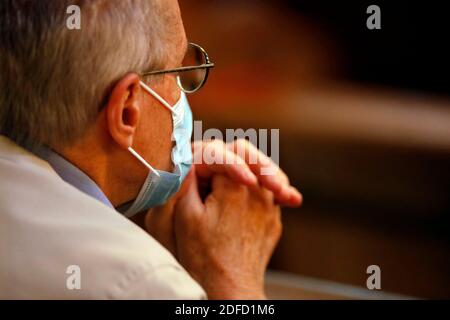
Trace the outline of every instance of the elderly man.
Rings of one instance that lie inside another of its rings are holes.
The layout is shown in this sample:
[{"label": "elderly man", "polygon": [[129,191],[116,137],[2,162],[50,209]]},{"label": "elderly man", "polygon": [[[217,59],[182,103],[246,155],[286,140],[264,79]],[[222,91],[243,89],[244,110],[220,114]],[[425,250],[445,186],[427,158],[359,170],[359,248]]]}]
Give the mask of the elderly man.
[{"label": "elderly man", "polygon": [[[1,0],[0,5],[0,221],[0,298],[86,299],[221,299],[264,298],[263,281],[265,268],[281,233],[279,205],[300,205],[301,196],[279,169],[271,176],[260,175],[261,167],[276,166],[244,140],[227,145],[220,142],[195,142],[191,147],[192,115],[185,95],[199,89],[205,82],[208,68],[213,66],[203,49],[187,42],[177,0],[75,0],[81,11],[81,30],[69,30],[66,25],[67,11],[73,0]],[[192,152],[199,152],[206,147],[231,159],[227,164],[192,164]],[[242,146],[247,155],[243,158],[235,151]],[[247,163],[251,155],[256,157],[258,163]]]}]

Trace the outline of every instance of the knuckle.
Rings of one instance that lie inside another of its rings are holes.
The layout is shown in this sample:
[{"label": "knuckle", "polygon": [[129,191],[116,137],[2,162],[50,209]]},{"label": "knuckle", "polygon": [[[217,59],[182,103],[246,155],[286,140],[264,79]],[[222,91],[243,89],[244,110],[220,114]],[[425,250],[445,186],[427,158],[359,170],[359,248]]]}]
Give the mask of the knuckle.
[{"label": "knuckle", "polygon": [[188,227],[196,225],[201,221],[201,214],[198,210],[192,209],[187,211],[188,210],[179,211],[176,215],[175,217],[179,222],[181,224],[184,226]]},{"label": "knuckle", "polygon": [[223,140],[217,139],[213,139],[215,140],[211,141],[211,143],[214,147],[219,148],[223,148],[225,144],[224,144]]},{"label": "knuckle", "polygon": [[223,177],[220,182],[222,186],[222,192],[219,194],[211,194],[212,201],[219,202],[230,202],[242,200],[248,198],[249,191],[247,187],[241,184],[235,182],[227,177]]},{"label": "knuckle", "polygon": [[263,189],[262,192],[262,196],[267,206],[268,205],[270,207],[274,205],[274,201],[275,197],[273,192],[266,189]]},{"label": "knuckle", "polygon": [[220,203],[219,199],[216,194],[212,193],[213,194],[209,194],[205,201],[205,204],[207,208],[213,208],[217,207]]},{"label": "knuckle", "polygon": [[245,186],[240,184],[234,183],[230,183],[230,189],[232,189],[234,194],[239,197],[246,197],[249,195],[249,191],[248,187]]},{"label": "knuckle", "polygon": [[221,150],[223,147],[223,141],[218,139],[213,139],[215,140],[209,140],[205,142],[204,141],[203,148],[205,150],[211,151],[216,150],[214,151]]},{"label": "knuckle", "polygon": [[[196,208],[192,208],[189,213],[194,219],[195,220],[201,220],[203,213],[200,209]],[[190,218],[188,217],[187,217],[188,219]]]},{"label": "knuckle", "polygon": [[234,151],[236,152],[240,150],[243,151],[247,150],[249,144],[248,140],[247,140],[243,138],[238,138],[238,139],[234,141],[233,146],[234,144]]},{"label": "knuckle", "polygon": [[228,192],[233,193],[243,192],[246,187],[241,184],[234,181],[230,178],[226,177],[224,177],[223,184],[225,188],[226,188]]}]

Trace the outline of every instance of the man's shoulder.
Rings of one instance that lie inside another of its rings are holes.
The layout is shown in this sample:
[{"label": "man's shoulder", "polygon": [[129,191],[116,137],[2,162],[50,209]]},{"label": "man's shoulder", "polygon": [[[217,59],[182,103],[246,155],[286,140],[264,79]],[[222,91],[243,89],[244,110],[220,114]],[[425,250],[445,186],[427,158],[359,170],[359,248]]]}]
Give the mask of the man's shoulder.
[{"label": "man's shoulder", "polygon": [[[166,274],[180,279],[180,283],[195,287],[195,283],[167,250],[140,228],[114,210],[66,183],[42,160],[18,149],[5,156],[0,157],[0,292],[16,298],[61,298],[68,297],[91,298],[149,297],[156,296],[161,292],[167,292],[171,279],[166,279]],[[81,290],[70,290],[70,283],[79,271],[81,275]]]}]

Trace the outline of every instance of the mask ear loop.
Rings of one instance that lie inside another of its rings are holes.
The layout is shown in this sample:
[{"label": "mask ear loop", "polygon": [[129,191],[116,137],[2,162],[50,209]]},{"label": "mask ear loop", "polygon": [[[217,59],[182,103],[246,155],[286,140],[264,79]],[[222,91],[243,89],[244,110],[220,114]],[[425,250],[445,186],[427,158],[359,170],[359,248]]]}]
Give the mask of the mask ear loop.
[{"label": "mask ear loop", "polygon": [[[161,104],[178,117],[179,115],[177,111],[166,101],[158,94],[152,89],[148,86],[142,81],[140,81],[140,84],[143,88],[145,90],[161,103]],[[130,153],[131,153],[144,165],[151,171],[156,175],[159,177],[161,175],[144,159],[131,147],[128,148],[128,149]]]},{"label": "mask ear loop", "polygon": [[160,174],[144,159],[131,147],[128,148],[128,149],[130,153],[131,153],[143,164],[151,171],[156,175],[159,177],[160,177]]},{"label": "mask ear loop", "polygon": [[174,116],[179,116],[178,112],[168,103],[158,94],[152,89],[144,83],[145,82],[140,81],[140,85],[149,93],[155,98],[165,107],[170,111],[176,115]]}]

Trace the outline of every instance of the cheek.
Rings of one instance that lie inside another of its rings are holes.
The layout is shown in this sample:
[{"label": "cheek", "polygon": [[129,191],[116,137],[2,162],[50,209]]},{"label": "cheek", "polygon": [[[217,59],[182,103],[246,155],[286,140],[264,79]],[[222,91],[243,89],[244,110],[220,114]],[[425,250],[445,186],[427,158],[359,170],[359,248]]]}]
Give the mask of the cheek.
[{"label": "cheek", "polygon": [[164,97],[169,104],[173,106],[179,100],[181,92],[177,84],[177,79],[175,75],[169,74],[171,75],[165,75],[163,80],[158,89],[162,92],[166,93]]},{"label": "cheek", "polygon": [[154,168],[167,171],[171,171],[172,167],[171,155],[172,145],[172,139],[171,141],[173,127],[172,122],[172,116],[169,110],[157,103],[150,105],[144,105],[143,111],[141,115],[141,119],[138,125],[135,142],[135,147],[142,152],[142,155]]}]

